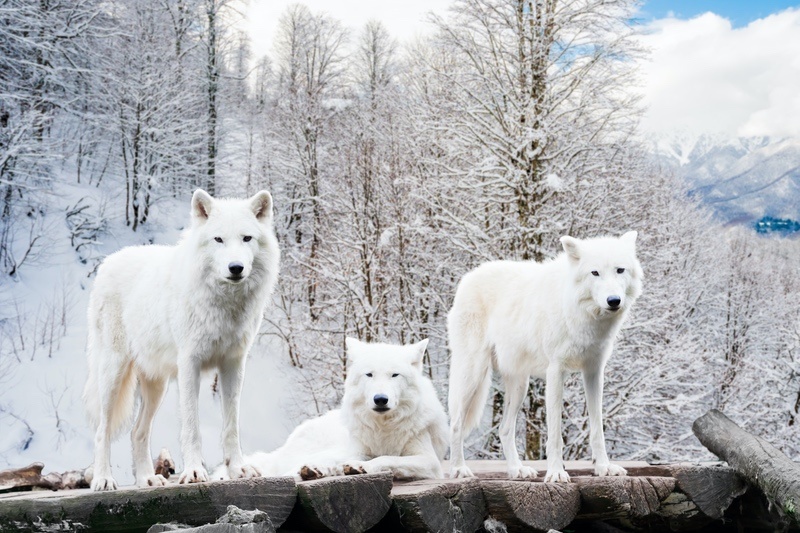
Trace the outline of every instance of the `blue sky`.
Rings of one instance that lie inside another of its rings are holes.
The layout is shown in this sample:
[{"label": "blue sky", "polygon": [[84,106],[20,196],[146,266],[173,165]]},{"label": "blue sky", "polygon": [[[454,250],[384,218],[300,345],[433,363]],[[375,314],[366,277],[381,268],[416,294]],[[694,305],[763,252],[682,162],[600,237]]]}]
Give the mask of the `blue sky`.
[{"label": "blue sky", "polygon": [[734,27],[746,26],[749,22],[783,10],[790,7],[800,7],[800,2],[796,1],[776,0],[645,0],[641,9],[641,18],[647,20],[663,18],[671,14],[675,17],[683,19],[691,18],[706,12],[710,11],[730,20]]}]

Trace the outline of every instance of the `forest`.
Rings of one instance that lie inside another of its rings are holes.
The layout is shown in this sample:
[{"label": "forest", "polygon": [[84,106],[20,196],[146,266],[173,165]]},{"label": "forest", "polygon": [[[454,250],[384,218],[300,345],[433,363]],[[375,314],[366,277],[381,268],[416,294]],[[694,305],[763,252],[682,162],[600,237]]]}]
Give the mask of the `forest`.
[{"label": "forest", "polygon": [[[344,337],[406,343],[431,338],[425,368],[446,400],[448,365],[446,318],[460,276],[483,262],[496,259],[544,260],[558,253],[560,236],[589,237],[638,230],[638,253],[645,272],[644,292],[621,334],[606,373],[606,437],[613,458],[671,461],[707,456],[691,431],[691,422],[710,408],[719,409],[800,460],[800,289],[800,242],[718,222],[672,170],[650,154],[637,126],[642,113],[637,66],[649,53],[637,41],[633,0],[454,0],[447,16],[431,16],[435,32],[401,44],[378,21],[351,30],[333,18],[296,3],[282,14],[271,55],[256,57],[242,28],[245,6],[237,0],[0,0],[0,391],[18,378],[15,369],[28,361],[47,366],[73,323],[85,322],[85,295],[102,258],[122,245],[153,242],[154,236],[188,223],[189,199],[197,187],[219,196],[246,196],[264,188],[272,192],[282,260],[279,285],[260,333],[294,377],[291,411],[309,416],[327,411],[340,401],[345,370]],[[565,458],[588,458],[588,424],[577,376],[566,385]],[[534,380],[519,421],[525,459],[544,457],[544,383]],[[468,441],[468,455],[477,458],[501,457],[497,433],[503,393],[496,386],[481,429]],[[0,426],[25,419],[19,400],[0,392]],[[80,271],[80,283],[49,284],[46,266]],[[59,435],[58,390],[41,391],[56,413],[47,430]],[[30,295],[36,285],[44,295],[37,305]]]}]

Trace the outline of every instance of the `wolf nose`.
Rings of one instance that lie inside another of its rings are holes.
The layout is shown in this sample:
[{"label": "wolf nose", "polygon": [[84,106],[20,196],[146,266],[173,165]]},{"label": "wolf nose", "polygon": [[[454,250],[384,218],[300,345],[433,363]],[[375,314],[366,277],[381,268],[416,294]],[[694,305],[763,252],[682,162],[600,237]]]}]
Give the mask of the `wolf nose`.
[{"label": "wolf nose", "polygon": [[244,269],[244,265],[240,262],[231,262],[228,266],[229,271],[234,275],[241,275]]},{"label": "wolf nose", "polygon": [[377,406],[382,407],[387,405],[389,400],[387,395],[381,394],[376,394],[373,399],[373,400],[376,405]]},{"label": "wolf nose", "polygon": [[618,308],[621,302],[621,298],[618,296],[610,296],[607,298],[607,302],[610,308]]}]

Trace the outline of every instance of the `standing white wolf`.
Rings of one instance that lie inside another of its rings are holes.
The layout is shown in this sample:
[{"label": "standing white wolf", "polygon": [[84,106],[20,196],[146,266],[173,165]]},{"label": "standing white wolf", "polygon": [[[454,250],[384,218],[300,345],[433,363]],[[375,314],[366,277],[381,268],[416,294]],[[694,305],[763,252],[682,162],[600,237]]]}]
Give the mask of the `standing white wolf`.
[{"label": "standing white wolf", "polygon": [[364,343],[352,338],[346,338],[348,363],[342,407],[302,423],[291,433],[284,445],[272,452],[255,454],[246,458],[266,476],[289,475],[297,477],[303,468],[315,476],[339,475],[349,470],[370,473],[391,471],[396,479],[443,478],[441,463],[447,448],[447,417],[431,381],[423,375],[423,356],[428,343],[427,339],[416,344],[400,346],[380,343]]},{"label": "standing white wolf", "polygon": [[96,428],[93,479],[90,486],[95,490],[116,490],[110,464],[110,442],[122,428],[133,410],[135,389],[138,382],[141,399],[140,411],[132,432],[133,464],[137,486],[164,485],[167,480],[155,474],[150,449],[151,422],[162,400],[169,380],[177,376],[180,408],[180,436],[184,465],[180,483],[202,482],[209,479],[202,459],[198,415],[198,401],[201,370],[218,369],[222,394],[224,460],[231,478],[258,476],[258,471],[243,462],[239,439],[239,402],[247,354],[260,326],[263,312],[277,279],[280,253],[272,225],[272,197],[264,190],[245,200],[215,199],[198,189],[191,199],[191,224],[176,246],[129,246],[107,257],[100,268],[90,298],[88,313],[88,350],[89,374],[83,395],[89,413]]},{"label": "standing white wolf", "polygon": [[449,406],[451,421],[451,477],[467,477],[473,475],[464,460],[463,441],[466,434],[479,423],[487,399],[493,367],[498,371],[505,387],[505,400],[499,434],[510,478],[529,478],[538,475],[534,469],[521,465],[515,441],[516,418],[527,392],[530,376],[546,378],[547,466],[545,481],[570,481],[562,460],[563,446],[561,427],[564,379],[567,372],[582,371],[590,426],[590,440],[596,475],[626,475],[625,469],[609,463],[603,434],[602,405],[604,367],[612,351],[614,340],[629,310],[641,292],[643,273],[635,252],[636,232],[628,232],[618,238],[609,237],[581,240],[566,236],[560,238],[565,252],[544,263],[499,261],[487,263],[464,276],[457,289],[453,306],[448,316],[448,331],[452,357],[450,371]]}]

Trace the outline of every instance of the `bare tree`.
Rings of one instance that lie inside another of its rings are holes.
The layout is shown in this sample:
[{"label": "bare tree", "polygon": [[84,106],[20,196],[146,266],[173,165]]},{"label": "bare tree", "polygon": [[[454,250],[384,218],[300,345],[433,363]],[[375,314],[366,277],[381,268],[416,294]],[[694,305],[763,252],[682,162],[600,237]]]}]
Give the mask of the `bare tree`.
[{"label": "bare tree", "polygon": [[309,314],[314,321],[319,315],[317,293],[318,278],[317,265],[321,241],[323,200],[322,189],[321,149],[325,142],[326,129],[338,113],[344,72],[342,45],[346,42],[347,34],[339,22],[325,15],[311,13],[304,5],[293,5],[281,17],[275,45],[277,56],[276,65],[281,96],[278,102],[278,116],[284,136],[291,139],[293,151],[286,160],[287,172],[297,177],[286,191],[286,199],[293,206],[287,222],[287,232],[298,261],[306,275],[305,297]]}]

